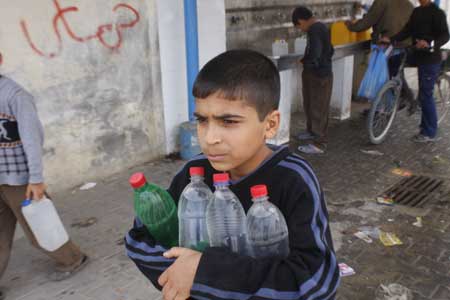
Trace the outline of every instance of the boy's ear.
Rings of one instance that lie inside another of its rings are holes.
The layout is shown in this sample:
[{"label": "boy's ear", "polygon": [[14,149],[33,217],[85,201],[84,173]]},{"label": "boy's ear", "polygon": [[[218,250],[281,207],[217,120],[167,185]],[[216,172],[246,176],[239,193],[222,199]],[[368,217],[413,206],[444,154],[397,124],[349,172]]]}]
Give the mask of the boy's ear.
[{"label": "boy's ear", "polygon": [[280,123],[280,112],[277,110],[275,110],[271,112],[266,116],[266,118],[265,139],[269,139],[274,138],[278,130]]}]

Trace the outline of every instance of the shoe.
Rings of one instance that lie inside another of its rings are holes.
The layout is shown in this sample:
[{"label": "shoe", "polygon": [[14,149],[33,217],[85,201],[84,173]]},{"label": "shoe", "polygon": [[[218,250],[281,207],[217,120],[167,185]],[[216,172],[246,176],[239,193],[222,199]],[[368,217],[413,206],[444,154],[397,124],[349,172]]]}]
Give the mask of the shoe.
[{"label": "shoe", "polygon": [[299,151],[303,153],[310,154],[323,154],[324,152],[325,151],[316,146],[312,144],[306,144],[308,145],[303,145],[298,147],[298,151]]},{"label": "shoe", "polygon": [[79,265],[71,270],[67,271],[56,270],[48,275],[48,278],[53,281],[61,281],[66,279],[72,276],[81,270],[87,265],[89,261],[89,257],[86,255],[84,255]]},{"label": "shoe", "polygon": [[316,138],[316,137],[317,136],[312,133],[308,131],[304,131],[306,132],[302,132],[296,136],[300,140],[310,140]]},{"label": "shoe", "polygon": [[430,137],[419,133],[413,137],[413,141],[418,143],[422,143],[435,142],[439,140],[439,138],[435,137]]},{"label": "shoe", "polygon": [[0,289],[0,300],[4,300],[5,299],[5,295]]}]

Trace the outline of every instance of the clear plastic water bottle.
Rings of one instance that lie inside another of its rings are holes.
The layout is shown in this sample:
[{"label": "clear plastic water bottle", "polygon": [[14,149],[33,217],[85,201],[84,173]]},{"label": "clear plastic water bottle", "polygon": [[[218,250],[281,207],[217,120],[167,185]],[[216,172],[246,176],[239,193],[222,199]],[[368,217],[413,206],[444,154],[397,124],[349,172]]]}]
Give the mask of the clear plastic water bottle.
[{"label": "clear plastic water bottle", "polygon": [[191,167],[189,170],[191,178],[191,182],[186,186],[181,195],[178,205],[179,235],[179,245],[182,247],[190,248],[195,250],[202,251],[209,245],[209,236],[207,231],[206,214],[207,207],[210,201],[212,201],[213,195],[209,187],[203,182],[204,174],[204,168],[200,167]]},{"label": "clear plastic water bottle", "polygon": [[211,246],[226,247],[232,251],[240,254],[249,255],[249,250],[247,237],[246,214],[237,196],[228,188],[229,184],[229,175],[226,173],[213,174],[215,190],[213,199],[208,206],[206,215],[208,232],[209,234]]},{"label": "clear plastic water bottle", "polygon": [[287,225],[284,217],[278,208],[268,201],[268,194],[266,185],[256,185],[251,188],[251,192],[253,203],[247,214],[247,227],[249,243],[250,244],[253,256],[258,258],[263,257],[287,257],[289,253],[289,242]]},{"label": "clear plastic water bottle", "polygon": [[178,246],[178,229],[177,208],[170,194],[164,189],[154,184],[148,183],[143,173],[136,173],[130,177],[129,182],[134,189],[134,208],[137,216],[157,241],[162,245],[166,247]]},{"label": "clear plastic water bottle", "polygon": [[64,245],[70,239],[51,200],[44,196],[44,198],[38,201],[32,200],[23,200],[21,209],[25,219],[40,246],[47,251],[52,252]]}]

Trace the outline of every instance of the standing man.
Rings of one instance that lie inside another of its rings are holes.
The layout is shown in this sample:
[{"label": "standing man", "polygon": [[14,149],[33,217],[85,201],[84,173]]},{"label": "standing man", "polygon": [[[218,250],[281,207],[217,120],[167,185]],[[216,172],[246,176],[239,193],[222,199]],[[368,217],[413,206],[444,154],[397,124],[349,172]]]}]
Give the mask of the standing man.
[{"label": "standing man", "polygon": [[[345,22],[350,31],[359,32],[372,28],[372,43],[377,43],[382,36],[391,36],[398,33],[407,23],[413,11],[414,7],[409,0],[375,0],[367,12],[362,19]],[[398,72],[403,54],[402,50],[395,49],[393,53],[388,60],[388,64],[390,77],[396,76]],[[414,96],[407,83],[404,79],[401,93],[402,97],[402,101],[400,104],[400,108],[406,107],[406,101],[411,104],[415,104]],[[410,39],[406,39],[397,45],[401,47],[405,47],[411,44]],[[411,105],[410,106],[410,113],[415,112],[415,105]],[[369,109],[366,109],[363,114],[368,114]]]},{"label": "standing man", "polygon": [[445,13],[429,0],[419,0],[420,6],[415,8],[409,20],[405,26],[401,31],[390,38],[383,38],[387,42],[399,42],[411,37],[413,38],[413,44],[415,48],[413,58],[418,67],[419,87],[419,99],[421,104],[422,114],[419,133],[412,138],[416,142],[435,142],[438,128],[436,108],[433,93],[435,83],[440,71],[442,61],[440,48],[449,40],[449,32]]},{"label": "standing man", "polygon": [[[6,269],[9,260],[16,224],[18,222],[31,243],[53,259],[57,263],[55,272],[50,274],[50,279],[56,281],[66,279],[82,268],[87,262],[87,258],[73,242],[69,241],[54,252],[47,252],[40,247],[24,218],[21,211],[21,204],[24,199],[41,200],[47,191],[43,176],[42,153],[43,139],[43,129],[37,114],[36,108],[32,96],[11,79],[0,75],[0,203],[0,279]],[[4,294],[0,290],[0,300],[5,298]]]},{"label": "standing man", "polygon": [[298,136],[300,140],[310,140],[311,142],[306,145],[299,146],[298,150],[304,153],[315,154],[324,153],[327,146],[328,117],[333,83],[332,62],[332,58],[334,51],[331,41],[330,33],[327,27],[316,19],[308,8],[301,6],[295,9],[292,15],[292,21],[295,27],[307,33],[307,43],[304,56],[301,62],[303,65],[302,82],[303,96],[303,105],[306,117],[307,125],[306,131]]}]

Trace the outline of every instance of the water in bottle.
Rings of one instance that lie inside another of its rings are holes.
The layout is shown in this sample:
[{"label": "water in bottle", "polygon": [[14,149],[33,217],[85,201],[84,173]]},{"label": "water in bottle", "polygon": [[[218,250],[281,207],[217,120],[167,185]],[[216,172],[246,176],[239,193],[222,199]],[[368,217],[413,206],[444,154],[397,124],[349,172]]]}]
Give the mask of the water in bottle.
[{"label": "water in bottle", "polygon": [[251,188],[251,192],[253,203],[247,214],[247,227],[249,243],[252,250],[252,255],[257,258],[264,257],[287,257],[289,253],[289,249],[288,228],[284,217],[278,208],[268,201],[268,194],[266,185],[256,185]]},{"label": "water in bottle", "polygon": [[166,247],[178,246],[178,229],[177,208],[170,194],[164,189],[154,184],[148,183],[143,173],[136,173],[130,177],[129,182],[134,190],[134,208],[137,216],[157,241],[162,245]]},{"label": "water in bottle", "polygon": [[68,235],[54,206],[51,200],[44,196],[44,198],[38,201],[34,200],[23,200],[21,209],[25,219],[40,246],[47,251],[52,252],[64,245],[69,239]]},{"label": "water in bottle", "polygon": [[209,187],[203,182],[204,174],[204,168],[200,167],[191,167],[189,170],[191,178],[191,182],[186,186],[181,195],[178,205],[179,235],[179,245],[182,247],[190,248],[195,250],[202,251],[209,245],[209,236],[207,231],[206,216],[206,210],[209,202],[212,201],[213,195]]},{"label": "water in bottle", "polygon": [[246,226],[246,217],[245,212],[238,198],[229,188],[229,175],[226,173],[213,174],[215,190],[213,199],[208,206],[206,215],[208,232],[209,234],[211,246],[226,247],[232,251],[241,254],[249,254]]}]

